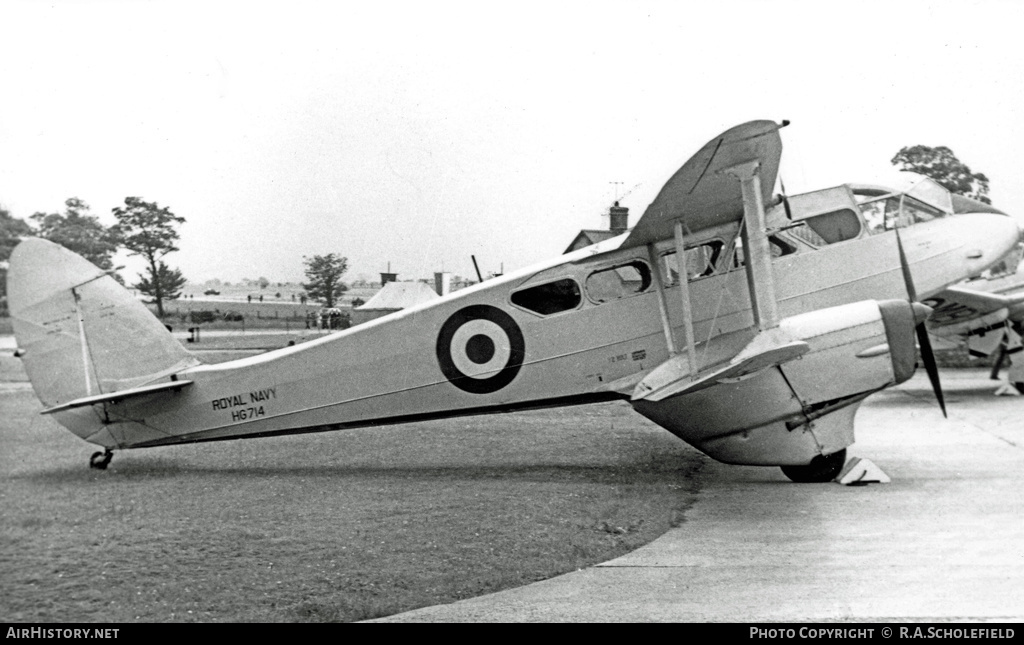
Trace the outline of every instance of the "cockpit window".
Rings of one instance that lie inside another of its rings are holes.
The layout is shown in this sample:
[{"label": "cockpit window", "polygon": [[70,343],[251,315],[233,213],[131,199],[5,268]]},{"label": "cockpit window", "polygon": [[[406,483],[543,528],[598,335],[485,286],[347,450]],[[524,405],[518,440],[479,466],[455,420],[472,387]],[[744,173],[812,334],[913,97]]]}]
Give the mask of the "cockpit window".
[{"label": "cockpit window", "polygon": [[512,293],[510,298],[512,303],[537,314],[549,315],[577,308],[581,302],[581,293],[578,285],[573,279],[564,279],[531,287]]},{"label": "cockpit window", "polygon": [[902,196],[893,196],[861,203],[860,208],[868,227],[869,232],[873,234],[898,227],[903,228],[945,216],[942,211],[906,195]]},{"label": "cockpit window", "polygon": [[899,221],[899,226],[908,226],[916,223],[929,221],[943,216],[944,214],[938,209],[927,205],[909,196],[904,196]]},{"label": "cockpit window", "polygon": [[899,213],[900,202],[898,197],[889,197],[884,199],[878,199],[861,203],[860,208],[869,232],[872,234],[883,232],[888,229],[887,222],[893,221]]},{"label": "cockpit window", "polygon": [[933,210],[940,212],[953,213],[952,200],[950,191],[930,178],[919,176],[917,181],[912,188],[906,191],[906,195],[916,199],[919,203],[923,203]]},{"label": "cockpit window", "polygon": [[651,271],[647,264],[638,259],[628,263],[596,271],[588,276],[585,283],[586,294],[594,302],[601,303],[626,297],[644,292],[650,287],[652,279]]}]

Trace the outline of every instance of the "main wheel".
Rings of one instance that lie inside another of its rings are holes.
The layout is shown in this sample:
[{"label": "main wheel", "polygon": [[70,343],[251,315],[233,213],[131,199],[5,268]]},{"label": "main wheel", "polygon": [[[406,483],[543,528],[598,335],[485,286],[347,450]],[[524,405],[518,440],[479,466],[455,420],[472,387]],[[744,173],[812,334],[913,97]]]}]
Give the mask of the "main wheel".
[{"label": "main wheel", "polygon": [[97,451],[90,456],[90,467],[94,469],[105,470],[112,459],[113,454],[110,450],[103,452]]},{"label": "main wheel", "polygon": [[822,483],[831,481],[840,473],[846,462],[846,450],[844,449],[832,454],[816,456],[809,464],[797,466],[780,466],[783,473],[794,482],[803,483]]}]

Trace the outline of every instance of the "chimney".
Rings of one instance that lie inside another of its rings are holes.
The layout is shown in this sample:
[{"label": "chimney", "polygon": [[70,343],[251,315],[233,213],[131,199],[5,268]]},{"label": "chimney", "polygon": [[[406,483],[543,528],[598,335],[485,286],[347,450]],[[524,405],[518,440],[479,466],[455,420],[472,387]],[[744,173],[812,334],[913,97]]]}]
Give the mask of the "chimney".
[{"label": "chimney", "polygon": [[449,294],[452,274],[445,272],[434,272],[435,286],[435,290],[439,296],[445,296]]},{"label": "chimney", "polygon": [[628,208],[620,206],[617,200],[609,210],[610,220],[610,230],[616,234],[625,233],[628,229]]}]

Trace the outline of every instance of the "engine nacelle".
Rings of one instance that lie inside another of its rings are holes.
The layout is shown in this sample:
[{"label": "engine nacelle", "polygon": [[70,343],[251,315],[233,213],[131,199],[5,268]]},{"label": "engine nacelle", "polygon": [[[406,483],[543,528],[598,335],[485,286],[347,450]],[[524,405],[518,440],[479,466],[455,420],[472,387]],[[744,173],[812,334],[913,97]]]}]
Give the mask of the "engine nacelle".
[{"label": "engine nacelle", "polygon": [[[807,349],[800,357],[735,377],[710,379],[677,395],[657,401],[637,400],[632,403],[637,411],[714,458],[727,463],[758,465],[803,465],[817,455],[835,453],[853,443],[853,418],[858,404],[871,393],[911,378],[916,366],[914,325],[928,315],[929,308],[899,300],[861,302],[810,312],[782,319],[778,330],[769,330],[773,337],[806,343]],[[767,345],[756,336],[747,348]],[[841,373],[841,378],[823,379],[821,375]],[[741,351],[737,357],[751,354]]]}]

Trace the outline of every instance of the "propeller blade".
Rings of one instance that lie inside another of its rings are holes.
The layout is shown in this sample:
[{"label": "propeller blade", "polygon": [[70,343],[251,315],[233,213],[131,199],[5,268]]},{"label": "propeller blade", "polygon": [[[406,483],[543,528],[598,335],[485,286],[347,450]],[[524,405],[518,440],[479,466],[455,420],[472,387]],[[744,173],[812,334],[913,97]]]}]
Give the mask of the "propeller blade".
[{"label": "propeller blade", "polygon": [[917,297],[916,290],[914,286],[912,277],[906,257],[899,232],[898,226],[895,230],[901,268],[903,275],[905,284],[910,302],[917,302]]},{"label": "propeller blade", "polygon": [[922,322],[916,328],[919,346],[921,351],[922,359],[934,393],[945,418],[949,418],[947,414],[936,361],[925,324]]},{"label": "propeller blade", "polygon": [[999,380],[999,372],[1008,354],[1008,347],[1007,340],[1004,334],[1004,338],[1000,345],[998,356],[990,373],[990,380]]},{"label": "propeller blade", "polygon": [[[944,417],[948,419],[936,361],[926,326],[923,320],[916,325],[916,332],[923,363],[934,393]],[[899,228],[896,226],[895,230],[902,273],[909,299],[912,303],[916,303],[917,299],[916,289],[913,283],[912,276],[899,233]]]}]

